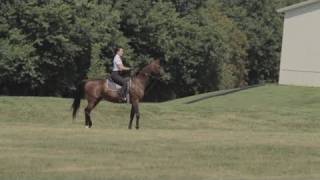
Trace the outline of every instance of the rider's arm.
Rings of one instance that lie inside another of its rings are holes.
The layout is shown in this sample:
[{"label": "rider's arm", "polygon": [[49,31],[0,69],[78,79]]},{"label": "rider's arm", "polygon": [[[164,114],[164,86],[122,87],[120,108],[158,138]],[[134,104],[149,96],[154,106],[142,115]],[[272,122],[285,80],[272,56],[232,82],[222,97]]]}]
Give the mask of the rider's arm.
[{"label": "rider's arm", "polygon": [[115,60],[114,62],[120,71],[127,70],[131,69],[130,68],[123,65],[122,61],[118,55],[117,57],[116,55]]},{"label": "rider's arm", "polygon": [[120,70],[121,71],[126,70],[130,70],[130,68],[125,66],[121,63],[122,64],[117,64],[117,65]]}]

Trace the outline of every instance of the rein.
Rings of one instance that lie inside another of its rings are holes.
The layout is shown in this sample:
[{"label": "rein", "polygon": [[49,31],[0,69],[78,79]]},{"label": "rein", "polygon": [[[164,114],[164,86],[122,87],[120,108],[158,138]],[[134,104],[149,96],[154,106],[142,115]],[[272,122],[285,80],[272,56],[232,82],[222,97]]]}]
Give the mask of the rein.
[{"label": "rein", "polygon": [[[156,76],[151,74],[152,73],[144,72],[140,69],[141,70],[137,69],[134,69],[135,75],[132,77],[131,78],[135,77],[139,75],[140,72],[141,74],[142,75],[152,80],[153,79],[158,81],[162,81],[160,76]],[[145,91],[145,94],[149,93],[150,91],[154,86],[156,82],[157,81],[152,81],[151,83]]]},{"label": "rein", "polygon": [[[145,76],[152,80],[153,79],[160,81],[161,81],[161,78],[159,76],[155,76],[149,73],[143,72],[137,72],[135,76],[131,77],[132,78],[136,76],[140,73],[141,73]],[[156,81],[152,81],[151,83],[145,91],[145,94],[149,93],[152,88],[153,90],[153,88],[156,83]]]},{"label": "rein", "polygon": [[155,79],[160,80],[161,78],[159,76],[155,76],[149,73],[143,73],[144,75],[151,79]]}]

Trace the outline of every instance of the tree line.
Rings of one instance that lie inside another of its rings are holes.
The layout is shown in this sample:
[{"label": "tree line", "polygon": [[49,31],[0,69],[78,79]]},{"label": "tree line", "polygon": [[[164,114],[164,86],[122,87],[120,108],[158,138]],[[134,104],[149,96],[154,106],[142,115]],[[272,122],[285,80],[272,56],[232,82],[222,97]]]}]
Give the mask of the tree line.
[{"label": "tree line", "polygon": [[278,78],[282,32],[282,16],[275,11],[280,8],[300,1],[298,0],[152,0],[7,0],[1,0],[0,5],[0,94],[7,95],[29,95],[70,97],[76,84],[84,79],[97,78],[105,78],[110,72],[115,47],[123,47],[125,51],[124,63],[137,70],[147,64],[151,58],[161,58],[165,63],[165,74],[159,82],[148,92],[147,99],[158,101],[216,90],[236,87],[264,82],[276,82]]}]

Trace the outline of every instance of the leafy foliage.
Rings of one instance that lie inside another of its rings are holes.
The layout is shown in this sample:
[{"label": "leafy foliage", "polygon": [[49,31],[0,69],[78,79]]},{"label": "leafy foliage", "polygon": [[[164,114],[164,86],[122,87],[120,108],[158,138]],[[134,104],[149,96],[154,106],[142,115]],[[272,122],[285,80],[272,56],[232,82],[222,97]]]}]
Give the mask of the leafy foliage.
[{"label": "leafy foliage", "polygon": [[[173,0],[137,0],[133,1],[125,0],[47,0],[6,0],[0,2],[0,93],[14,95],[42,95],[71,96],[73,87],[84,78],[105,78],[110,70],[115,47],[123,47],[125,51],[124,63],[138,70],[155,57],[163,59],[166,63],[163,82],[150,91],[151,99],[166,99],[221,89],[231,88],[262,81],[276,81],[278,77],[279,57],[281,41],[281,16],[275,12],[277,8],[297,2],[296,0],[275,1],[257,0],[252,1],[246,0],[233,1],[223,0],[203,0],[199,1]],[[157,97],[155,91],[164,92],[170,96]]]}]

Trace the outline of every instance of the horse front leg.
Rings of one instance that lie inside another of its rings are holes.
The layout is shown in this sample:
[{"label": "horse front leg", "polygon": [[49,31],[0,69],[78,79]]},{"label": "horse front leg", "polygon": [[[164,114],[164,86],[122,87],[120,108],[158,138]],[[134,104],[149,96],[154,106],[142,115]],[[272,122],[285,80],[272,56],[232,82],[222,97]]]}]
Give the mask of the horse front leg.
[{"label": "horse front leg", "polygon": [[135,105],[134,103],[134,107],[136,118],[136,129],[139,129],[139,121],[140,117],[139,106],[137,102]]},{"label": "horse front leg", "polygon": [[131,110],[130,117],[128,129],[132,129],[132,122],[134,118],[135,113],[133,104],[131,107]]}]

